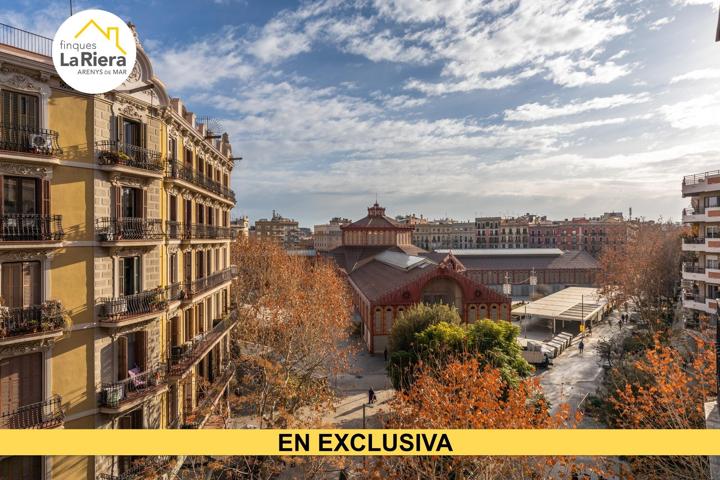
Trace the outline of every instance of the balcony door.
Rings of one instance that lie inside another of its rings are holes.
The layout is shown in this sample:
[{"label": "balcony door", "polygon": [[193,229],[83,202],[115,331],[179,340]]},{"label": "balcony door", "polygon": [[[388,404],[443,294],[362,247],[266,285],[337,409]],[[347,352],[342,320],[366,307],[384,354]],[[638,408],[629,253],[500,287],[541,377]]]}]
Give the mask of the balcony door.
[{"label": "balcony door", "polygon": [[5,126],[16,127],[22,129],[35,130],[39,128],[39,106],[38,97],[34,95],[30,95],[6,90],[7,91],[3,91],[2,121]]},{"label": "balcony door", "polygon": [[119,263],[119,279],[120,295],[122,296],[133,295],[141,292],[141,264],[139,256],[134,256],[132,257],[121,257]]},{"label": "balcony door", "polygon": [[147,347],[147,334],[144,330],[119,336],[116,344],[117,352],[117,364],[118,368],[117,375],[119,381],[128,378],[130,374],[130,370],[133,370],[135,374],[141,373],[147,369],[147,359],[146,355]]},{"label": "balcony door", "polygon": [[34,414],[13,416],[12,414],[22,407],[37,403],[42,401],[43,365],[42,353],[38,352],[0,360],[0,428],[28,428],[33,425],[24,425],[23,422],[32,421]]},{"label": "balcony door", "polygon": [[33,305],[39,305],[41,302],[41,273],[40,262],[34,261],[32,262],[9,262],[1,264],[0,277],[1,275],[0,290],[0,295],[5,298],[6,306],[13,308],[16,307],[29,307]]}]

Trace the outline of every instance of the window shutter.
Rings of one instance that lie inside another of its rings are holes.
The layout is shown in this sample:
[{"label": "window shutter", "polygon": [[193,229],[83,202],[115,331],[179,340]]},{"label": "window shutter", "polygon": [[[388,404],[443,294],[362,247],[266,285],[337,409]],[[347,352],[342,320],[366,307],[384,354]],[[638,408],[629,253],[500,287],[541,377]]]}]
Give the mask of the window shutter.
[{"label": "window shutter", "polygon": [[[0,215],[4,214],[3,213],[4,205],[4,194],[3,190],[4,186],[4,178],[1,174],[0,177]],[[2,228],[2,222],[0,218],[0,232]],[[0,131],[0,134],[4,134],[5,132]]]},{"label": "window shutter", "polygon": [[118,277],[119,281],[119,286],[118,290],[120,295],[125,295],[125,264],[126,258],[120,258],[118,262],[119,273]]},{"label": "window shutter", "polygon": [[141,124],[140,133],[141,136],[140,141],[140,146],[144,148],[148,148],[147,139],[147,124],[142,123],[144,124]]},{"label": "window shutter", "polygon": [[42,215],[51,215],[50,208],[50,182],[47,180],[41,180],[41,189],[40,187],[41,195],[41,211]]},{"label": "window shutter", "polygon": [[123,380],[127,378],[128,374],[128,357],[127,353],[128,344],[127,337],[123,336],[119,336],[116,344],[117,348],[118,370],[118,380]]},{"label": "window shutter", "polygon": [[141,290],[141,275],[140,262],[140,258],[141,257],[137,256],[133,258],[133,274],[134,276],[133,281],[133,285],[134,289],[133,294],[139,293]]},{"label": "window shutter", "polygon": [[122,187],[118,186],[111,187],[112,191],[113,201],[114,205],[113,206],[113,214],[116,219],[122,218]]},{"label": "window shutter", "polygon": [[25,125],[33,129],[39,128],[38,109],[38,98],[35,96],[28,95],[25,96],[27,104],[26,121]]},{"label": "window shutter", "polygon": [[20,402],[20,406],[23,406],[42,401],[42,353],[33,353],[18,357],[20,374],[20,386],[19,390]]},{"label": "window shutter", "polygon": [[142,188],[141,193],[141,206],[142,218],[148,219],[147,196],[147,190]]},{"label": "window shutter", "polygon": [[2,291],[1,293],[7,303],[7,307],[20,307],[23,305],[22,270],[22,263],[18,262],[16,263],[4,263],[2,266]]},{"label": "window shutter", "polygon": [[114,116],[115,126],[115,138],[119,144],[125,142],[123,126],[123,119],[120,115]]},{"label": "window shutter", "polygon": [[23,306],[39,305],[41,303],[40,282],[40,262],[25,262],[22,264],[23,290],[22,294],[23,298]]}]

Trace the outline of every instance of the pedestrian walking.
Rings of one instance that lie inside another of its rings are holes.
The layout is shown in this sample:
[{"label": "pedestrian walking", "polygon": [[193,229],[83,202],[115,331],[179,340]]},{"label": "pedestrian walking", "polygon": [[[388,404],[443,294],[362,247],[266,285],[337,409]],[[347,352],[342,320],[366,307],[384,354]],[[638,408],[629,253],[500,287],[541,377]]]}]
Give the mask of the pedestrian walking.
[{"label": "pedestrian walking", "polygon": [[384,360],[387,364],[388,358],[388,352],[387,347],[385,347],[384,352]]},{"label": "pedestrian walking", "polygon": [[584,346],[584,342],[581,338],[579,345],[578,346],[580,355],[582,355],[584,350],[585,344]]},{"label": "pedestrian walking", "polygon": [[368,392],[368,403],[375,403],[377,400],[376,394],[375,393],[372,387],[371,386]]}]

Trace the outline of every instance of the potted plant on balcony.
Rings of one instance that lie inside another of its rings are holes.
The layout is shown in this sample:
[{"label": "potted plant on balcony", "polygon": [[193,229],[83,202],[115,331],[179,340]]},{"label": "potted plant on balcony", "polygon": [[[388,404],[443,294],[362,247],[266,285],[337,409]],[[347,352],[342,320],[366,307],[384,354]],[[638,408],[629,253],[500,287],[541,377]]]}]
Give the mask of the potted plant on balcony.
[{"label": "potted plant on balcony", "polygon": [[40,323],[41,331],[48,331],[60,328],[67,319],[65,312],[63,312],[61,305],[57,300],[50,300],[49,301],[43,302],[40,307]]},{"label": "potted plant on balcony", "polygon": [[100,160],[102,164],[117,164],[119,158],[118,153],[111,150],[103,150],[98,153],[98,160]]},{"label": "potted plant on balcony", "polygon": [[9,307],[6,306],[4,298],[0,295],[0,339],[6,336],[8,332],[7,324],[9,317]]},{"label": "potted plant on balcony", "polygon": [[122,398],[123,390],[123,384],[111,384],[103,389],[104,400],[105,404],[111,407],[116,407],[119,403]]},{"label": "potted plant on balcony", "polygon": [[152,292],[149,302],[152,310],[164,310],[167,306],[167,301],[164,294],[164,289],[161,287],[156,287]]}]

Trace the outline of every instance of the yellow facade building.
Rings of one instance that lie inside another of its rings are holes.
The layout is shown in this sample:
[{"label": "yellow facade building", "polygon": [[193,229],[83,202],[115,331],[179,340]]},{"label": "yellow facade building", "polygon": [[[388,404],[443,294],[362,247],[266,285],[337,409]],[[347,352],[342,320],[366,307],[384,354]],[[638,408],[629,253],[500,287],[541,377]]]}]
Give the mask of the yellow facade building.
[{"label": "yellow facade building", "polygon": [[[0,125],[0,428],[199,428],[223,425],[218,419],[234,372],[229,353],[229,334],[235,323],[230,288],[235,269],[230,265],[230,212],[236,201],[229,184],[234,160],[227,134],[209,131],[178,99],[170,98],[138,41],[137,62],[128,80],[112,93],[90,96],[72,90],[59,79],[52,65],[50,39],[0,25],[0,92],[2,111]],[[26,458],[0,458],[0,479],[132,479],[137,459],[126,457],[98,457]],[[153,459],[161,469],[167,459]],[[167,462],[178,468],[182,462]]]}]

